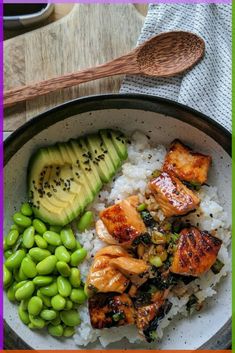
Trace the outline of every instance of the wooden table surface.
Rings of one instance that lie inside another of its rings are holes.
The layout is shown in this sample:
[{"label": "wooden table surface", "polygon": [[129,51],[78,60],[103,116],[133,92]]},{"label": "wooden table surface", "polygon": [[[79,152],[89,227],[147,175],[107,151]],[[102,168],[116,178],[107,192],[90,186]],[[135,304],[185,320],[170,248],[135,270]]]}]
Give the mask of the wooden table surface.
[{"label": "wooden table surface", "polygon": [[[56,4],[54,14],[47,20],[47,24],[42,27],[14,36],[21,32],[6,32],[4,44],[4,90],[71,72],[103,63],[127,52],[134,48],[144,22],[147,9],[147,5],[119,4]],[[12,131],[37,114],[68,100],[83,96],[111,92],[118,92],[123,77],[117,76],[91,82],[49,94],[25,103],[21,103],[5,110],[4,123],[4,131]]]}]

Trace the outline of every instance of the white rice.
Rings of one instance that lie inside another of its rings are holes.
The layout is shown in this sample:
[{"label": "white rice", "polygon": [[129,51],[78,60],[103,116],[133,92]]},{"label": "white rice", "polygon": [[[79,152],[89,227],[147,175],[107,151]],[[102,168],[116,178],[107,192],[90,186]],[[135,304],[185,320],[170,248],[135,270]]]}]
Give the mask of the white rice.
[{"label": "white rice", "polygon": [[[194,293],[200,302],[216,294],[215,285],[220,281],[221,277],[226,276],[231,267],[229,255],[227,249],[230,243],[231,233],[227,215],[220,206],[217,194],[217,188],[212,186],[203,186],[198,194],[201,200],[200,206],[196,212],[184,217],[185,220],[189,220],[191,224],[197,226],[201,229],[213,232],[223,241],[218,257],[224,264],[222,270],[216,275],[209,271],[199,278],[184,286],[184,294],[180,298],[171,293],[169,299],[173,305],[170,311],[161,321],[157,329],[158,338],[162,338],[164,328],[173,322],[171,319],[180,314],[187,315],[185,306],[191,294]],[[110,205],[131,195],[136,194],[143,195],[147,184],[148,178],[154,170],[161,168],[166,152],[165,146],[159,145],[153,148],[150,145],[147,137],[139,132],[135,132],[131,139],[132,143],[128,147],[128,159],[123,165],[119,173],[114,180],[105,186],[91,206],[90,208],[94,213],[97,218],[100,211]],[[84,346],[97,340],[98,339],[104,348],[110,343],[118,341],[125,337],[132,343],[136,343],[144,339],[139,335],[135,326],[129,326],[117,327],[100,330],[95,330],[91,328],[87,304],[85,304],[79,308],[82,321],[73,338],[78,346]],[[88,256],[86,261],[80,267],[84,282],[95,253],[106,244],[99,240],[96,235],[95,230],[91,230],[77,235],[79,240],[88,251]]]}]

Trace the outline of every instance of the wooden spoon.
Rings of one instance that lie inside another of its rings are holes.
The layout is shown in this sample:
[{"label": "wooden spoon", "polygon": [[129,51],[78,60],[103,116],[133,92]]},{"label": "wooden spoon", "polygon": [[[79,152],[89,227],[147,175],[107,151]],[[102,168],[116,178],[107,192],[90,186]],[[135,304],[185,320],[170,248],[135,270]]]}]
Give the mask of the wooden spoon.
[{"label": "wooden spoon", "polygon": [[17,103],[61,89],[77,85],[86,82],[114,75],[123,74],[137,74],[149,76],[160,77],[174,76],[189,69],[199,61],[204,54],[205,48],[205,43],[200,37],[190,32],[178,31],[173,31],[160,34],[153,37],[129,53],[106,63],[93,68],[86,69],[75,73],[66,74],[62,76],[53,78],[33,84],[24,86],[14,89],[9,90],[4,92],[4,107],[8,107]]}]

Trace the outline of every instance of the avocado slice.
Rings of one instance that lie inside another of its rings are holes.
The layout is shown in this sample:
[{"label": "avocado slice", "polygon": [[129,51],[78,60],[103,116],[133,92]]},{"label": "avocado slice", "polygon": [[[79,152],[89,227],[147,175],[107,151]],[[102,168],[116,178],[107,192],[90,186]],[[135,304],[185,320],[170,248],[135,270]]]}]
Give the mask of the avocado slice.
[{"label": "avocado slice", "polygon": [[128,154],[126,144],[126,139],[123,133],[118,131],[113,130],[109,133],[111,133],[112,141],[115,147],[117,152],[121,159],[121,160],[125,160],[127,158]]},{"label": "avocado slice", "polygon": [[86,139],[87,145],[92,155],[93,164],[97,167],[98,172],[103,183],[108,183],[110,180],[114,175],[116,171],[113,164],[108,152],[100,136],[93,134],[95,135],[88,135]]},{"label": "avocado slice", "polygon": [[119,169],[122,163],[122,162],[112,141],[112,137],[111,130],[101,130],[100,129],[99,134],[103,142],[105,147],[108,152],[112,162],[115,169]]},{"label": "avocado slice", "polygon": [[94,196],[99,192],[102,186],[102,182],[99,176],[98,172],[96,168],[92,162],[92,155],[91,153],[88,149],[83,139],[78,139],[80,140],[70,140],[68,144],[70,148],[71,153],[73,153],[74,157],[75,160],[78,161],[80,167],[84,174],[86,174],[87,184],[90,188],[92,191]]}]

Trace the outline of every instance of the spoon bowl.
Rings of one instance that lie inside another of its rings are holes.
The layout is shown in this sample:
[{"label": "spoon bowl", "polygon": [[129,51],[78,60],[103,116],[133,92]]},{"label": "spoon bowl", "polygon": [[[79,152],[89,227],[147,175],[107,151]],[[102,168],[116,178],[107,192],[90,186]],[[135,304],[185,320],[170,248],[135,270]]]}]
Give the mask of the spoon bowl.
[{"label": "spoon bowl", "polygon": [[202,38],[190,32],[176,31],[174,32],[167,32],[153,37],[139,47],[137,49],[137,60],[140,70],[144,75],[153,76],[159,76],[163,77],[172,76],[181,73],[195,65],[203,56],[205,51],[205,44]]}]

